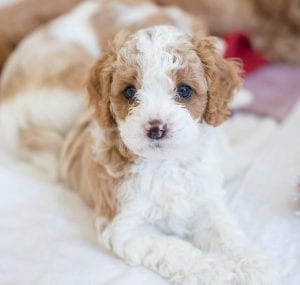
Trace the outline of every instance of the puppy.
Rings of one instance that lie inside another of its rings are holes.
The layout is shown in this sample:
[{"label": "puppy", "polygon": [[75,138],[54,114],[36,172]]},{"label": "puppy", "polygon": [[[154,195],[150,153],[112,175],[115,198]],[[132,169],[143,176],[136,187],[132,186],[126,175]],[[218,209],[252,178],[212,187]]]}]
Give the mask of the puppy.
[{"label": "puppy", "polygon": [[[141,264],[165,277],[173,284],[276,284],[275,277],[263,257],[250,248],[246,238],[225,205],[222,187],[222,174],[219,168],[218,150],[220,142],[216,127],[226,120],[230,113],[228,105],[235,91],[240,85],[239,68],[236,62],[224,59],[216,49],[214,40],[203,35],[193,36],[196,22],[188,15],[175,8],[161,9],[149,2],[123,1],[112,1],[106,2],[88,1],[77,8],[70,14],[52,23],[32,36],[23,43],[10,60],[1,80],[1,94],[0,121],[2,141],[14,156],[29,160],[44,171],[52,172],[51,178],[58,176],[80,194],[85,201],[94,208],[97,216],[96,228],[100,243],[131,265]],[[101,52],[101,57],[92,67],[87,80],[87,108],[84,102],[85,90],[81,82],[86,72]],[[110,46],[104,41],[122,26],[126,26],[130,32],[118,34]],[[78,24],[77,33],[72,33],[74,26]],[[104,29],[103,21],[112,26]]]}]

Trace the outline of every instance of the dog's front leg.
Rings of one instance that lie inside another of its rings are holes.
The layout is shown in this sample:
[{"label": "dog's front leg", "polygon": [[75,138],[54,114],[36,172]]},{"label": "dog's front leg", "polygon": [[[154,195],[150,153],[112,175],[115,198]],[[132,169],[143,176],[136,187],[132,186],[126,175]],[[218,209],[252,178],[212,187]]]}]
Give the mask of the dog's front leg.
[{"label": "dog's front leg", "polygon": [[270,285],[277,284],[277,277],[267,260],[258,252],[251,247],[245,235],[241,230],[237,223],[223,202],[224,201],[211,201],[201,206],[201,210],[205,209],[195,220],[194,230],[191,236],[191,242],[197,247],[203,250],[223,254],[229,257],[235,264],[234,275],[235,273],[235,281],[231,284],[254,285]]},{"label": "dog's front leg", "polygon": [[156,229],[135,217],[131,217],[123,215],[119,215],[108,223],[103,223],[103,219],[98,218],[98,231],[100,243],[111,250],[128,263],[132,265],[137,265],[141,264],[165,277],[173,284],[185,284],[190,285],[195,284],[231,284],[233,268],[234,263],[225,257],[218,254],[214,254],[204,253],[195,247],[189,242],[174,236],[167,236]]}]

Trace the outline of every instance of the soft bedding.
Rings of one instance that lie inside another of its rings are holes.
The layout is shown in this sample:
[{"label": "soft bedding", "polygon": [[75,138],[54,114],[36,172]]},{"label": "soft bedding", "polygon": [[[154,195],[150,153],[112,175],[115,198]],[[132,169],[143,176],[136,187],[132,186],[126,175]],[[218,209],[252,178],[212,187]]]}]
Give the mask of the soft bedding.
[{"label": "soft bedding", "polygon": [[297,196],[297,184],[299,183],[300,171],[300,135],[296,129],[300,121],[300,103],[298,103],[281,127],[268,137],[262,148],[260,155],[254,156],[245,175],[239,179],[234,180],[235,185],[229,184],[227,188],[231,193],[229,203],[234,212],[238,215],[241,224],[244,228],[245,232],[250,236],[253,243],[259,246],[270,258],[273,262],[281,276],[281,283],[292,285],[300,284],[300,219],[297,214],[300,207],[300,202]]}]

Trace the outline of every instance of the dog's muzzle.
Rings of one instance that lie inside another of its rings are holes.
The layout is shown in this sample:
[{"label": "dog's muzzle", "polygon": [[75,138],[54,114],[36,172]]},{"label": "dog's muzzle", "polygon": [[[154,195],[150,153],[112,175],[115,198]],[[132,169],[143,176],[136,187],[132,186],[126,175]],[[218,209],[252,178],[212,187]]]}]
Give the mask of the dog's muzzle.
[{"label": "dog's muzzle", "polygon": [[157,120],[152,120],[145,124],[144,128],[146,132],[147,137],[154,140],[159,140],[165,137],[165,136],[167,132],[167,125],[162,122],[163,121]]}]

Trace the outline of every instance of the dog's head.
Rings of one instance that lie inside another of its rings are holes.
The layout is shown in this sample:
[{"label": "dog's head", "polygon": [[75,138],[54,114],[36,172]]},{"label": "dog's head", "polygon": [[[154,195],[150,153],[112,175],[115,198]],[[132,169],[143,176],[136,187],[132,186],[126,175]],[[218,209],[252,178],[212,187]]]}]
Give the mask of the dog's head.
[{"label": "dog's head", "polygon": [[124,144],[136,155],[149,158],[161,158],[178,154],[182,149],[186,149],[195,144],[201,132],[200,124],[206,124],[217,126],[227,119],[230,113],[228,104],[240,83],[239,68],[236,62],[224,59],[215,48],[214,39],[210,38],[194,39],[171,26],[158,26],[141,30],[129,36],[119,35],[110,49],[94,66],[91,71],[88,84],[89,98],[96,119],[102,128],[107,129],[116,127]]}]

